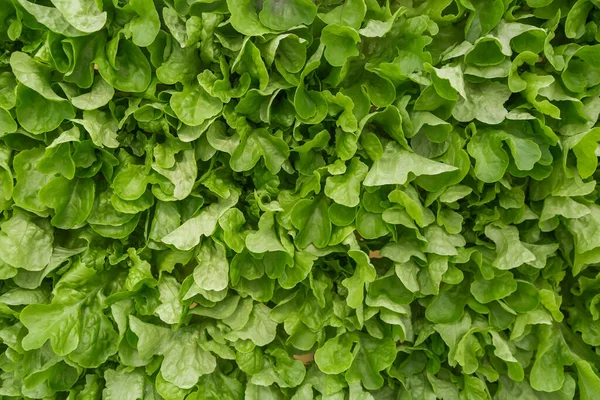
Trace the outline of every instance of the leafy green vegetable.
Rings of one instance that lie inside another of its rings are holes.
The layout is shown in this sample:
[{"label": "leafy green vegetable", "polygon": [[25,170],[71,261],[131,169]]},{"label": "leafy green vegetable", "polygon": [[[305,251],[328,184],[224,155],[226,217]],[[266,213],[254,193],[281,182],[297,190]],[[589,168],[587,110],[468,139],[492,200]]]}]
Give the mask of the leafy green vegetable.
[{"label": "leafy green vegetable", "polygon": [[600,133],[600,0],[214,0],[188,1],[0,0],[0,397],[4,399],[133,400],[425,399],[429,400],[598,399],[600,391],[600,204],[597,186]]}]

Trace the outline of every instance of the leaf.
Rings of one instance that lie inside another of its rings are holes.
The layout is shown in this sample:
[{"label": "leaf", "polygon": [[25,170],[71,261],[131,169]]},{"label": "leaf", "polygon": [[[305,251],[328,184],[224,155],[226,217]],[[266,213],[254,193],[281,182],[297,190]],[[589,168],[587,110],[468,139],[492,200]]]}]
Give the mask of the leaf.
[{"label": "leaf", "polygon": [[395,358],[395,343],[391,338],[377,339],[370,337],[372,336],[358,334],[358,344],[359,348],[355,355],[351,366],[346,373],[346,378],[350,381],[360,380],[365,388],[371,390],[380,388],[384,382],[380,372],[391,365]]},{"label": "leaf", "polygon": [[495,83],[465,84],[465,91],[466,97],[460,97],[457,102],[452,114],[458,121],[464,122],[468,122],[474,119],[487,124],[494,125],[501,123],[507,115],[507,111],[504,107],[504,103],[507,101],[511,94],[507,87],[501,84],[494,82]]},{"label": "leaf", "polygon": [[303,199],[296,203],[292,210],[291,217],[291,221],[295,228],[299,230],[295,240],[297,245],[302,248],[306,247],[311,243],[320,248],[325,247],[329,242],[331,234],[331,223],[328,217],[328,201],[323,197],[316,197],[312,199]]},{"label": "leaf", "polygon": [[350,57],[358,56],[359,52],[355,45],[361,40],[358,34],[354,29],[348,27],[335,25],[328,25],[323,29],[321,39],[325,47],[324,55],[327,61],[333,66],[343,66]]},{"label": "leaf", "polygon": [[292,359],[283,349],[275,349],[268,352],[275,360],[269,367],[265,368],[259,373],[254,375],[252,379],[253,383],[264,385],[266,386],[276,384],[281,387],[295,387],[302,383],[306,374],[306,370],[301,361]]},{"label": "leaf", "polygon": [[245,35],[252,36],[257,36],[273,32],[271,29],[264,25],[259,19],[258,11],[254,2],[247,0],[228,0],[227,3],[228,8],[231,13],[231,23],[235,30]]},{"label": "leaf", "polygon": [[360,191],[360,185],[362,181],[367,176],[368,167],[357,158],[353,158],[350,163],[349,167],[343,175],[331,176],[326,179],[325,194],[337,203],[349,207],[354,207],[358,205],[360,201],[359,197]]},{"label": "leaf", "polygon": [[[192,47],[182,48],[176,41],[172,41],[170,54],[168,56],[156,70],[156,75],[160,82],[168,84],[174,84],[178,82],[183,82],[187,83],[195,79],[200,69],[200,60],[197,54]],[[156,40],[152,46],[158,45]]]},{"label": "leaf", "polygon": [[39,148],[24,151],[15,156],[13,160],[16,182],[13,194],[15,204],[27,210],[44,215],[47,208],[41,201],[38,196],[39,190],[49,181],[51,177],[38,171],[35,167],[40,161],[44,155],[44,151]]},{"label": "leaf", "polygon": [[506,270],[518,267],[524,263],[535,261],[535,255],[520,242],[518,230],[513,226],[501,228],[491,225],[485,227],[485,233],[496,245],[496,257],[493,262],[493,266],[501,270]]},{"label": "leaf", "polygon": [[579,378],[578,384],[580,388],[581,392],[581,399],[592,399],[598,389],[600,389],[600,379],[597,374],[593,370],[591,365],[587,362],[582,360],[578,360],[574,363],[576,364]]},{"label": "leaf", "polygon": [[96,3],[90,0],[52,0],[52,2],[55,6],[63,15],[67,21],[77,29],[83,32],[90,33],[100,30],[106,22],[107,18],[107,12],[100,12]]},{"label": "leaf", "polygon": [[[136,249],[130,248],[127,253],[131,261],[129,263],[129,268],[125,284],[126,289],[133,292],[141,289],[143,285],[151,287],[156,286],[156,281],[152,275],[151,266],[146,260],[142,260],[135,250]],[[170,285],[162,285],[166,287]]]},{"label": "leaf", "polygon": [[119,371],[108,369],[104,372],[104,378],[107,384],[102,392],[103,399],[114,400],[126,398],[129,399],[142,399],[144,395],[144,375],[142,371],[138,369],[131,371],[123,370]]},{"label": "leaf", "polygon": [[161,277],[158,283],[158,287],[160,295],[160,299],[161,305],[156,308],[155,312],[164,323],[171,324],[179,324],[184,314],[184,306],[180,299],[179,295],[181,288],[181,286],[174,277],[164,274]]},{"label": "leaf", "polygon": [[536,358],[531,371],[531,384],[534,389],[547,392],[559,390],[562,386],[565,378],[563,370],[565,365],[570,365],[573,363],[571,354],[561,334],[550,326],[542,326],[540,329],[540,342],[537,349]]},{"label": "leaf", "polygon": [[138,338],[138,350],[143,357],[147,357],[160,354],[164,357],[161,364],[161,374],[166,381],[182,389],[188,389],[193,387],[202,375],[210,374],[216,368],[216,360],[212,354],[202,349],[198,343],[199,337],[198,332],[184,331],[173,332],[169,329],[143,322],[133,316],[130,316],[130,328]]},{"label": "leaf", "polygon": [[70,37],[84,36],[86,33],[79,30],[69,23],[63,15],[57,8],[44,6],[29,2],[25,0],[17,0],[22,7],[35,18],[36,21],[45,26],[52,31]]},{"label": "leaf", "polygon": [[219,243],[208,239],[203,241],[196,254],[198,265],[195,269],[193,274],[195,283],[203,290],[207,290],[220,291],[228,287],[229,265],[225,253],[225,247]]},{"label": "leaf", "polygon": [[224,213],[223,215],[219,220],[219,225],[224,232],[224,236],[223,238],[228,247],[239,253],[243,250],[245,245],[243,237],[239,233],[239,229],[245,224],[245,219],[242,213],[237,208],[233,208]]},{"label": "leaf", "polygon": [[146,176],[147,172],[147,166],[135,164],[132,162],[123,166],[115,175],[112,183],[112,187],[115,195],[124,200],[132,201],[140,198],[146,191],[148,180]]},{"label": "leaf", "polygon": [[352,363],[353,359],[351,351],[353,344],[350,336],[343,334],[334,338],[330,339],[321,347],[315,352],[315,361],[319,367],[320,370],[328,374],[339,374],[349,369]]},{"label": "leaf", "polygon": [[260,90],[265,90],[268,84],[269,80],[268,72],[258,49],[250,40],[246,39],[242,47],[242,49],[232,64],[232,71],[242,75],[246,73],[248,74],[253,82],[258,82],[258,86]]},{"label": "leaf", "polygon": [[100,147],[105,146],[111,148],[115,148],[119,146],[117,135],[118,124],[116,119],[111,115],[109,113],[97,110],[84,111],[82,119],[77,119],[73,121],[83,126],[90,136],[95,145]]},{"label": "leaf", "polygon": [[266,166],[272,173],[278,173],[283,163],[289,155],[289,149],[286,143],[278,137],[271,134],[266,129],[256,129],[252,135],[245,136],[231,155],[230,164],[231,168],[235,171],[247,171],[254,167],[262,156]]},{"label": "leaf", "polygon": [[90,111],[101,107],[107,104],[111,100],[114,95],[114,88],[107,83],[101,76],[97,76],[93,85],[91,88],[90,92],[71,97],[70,100],[73,105],[78,109]]},{"label": "leaf", "polygon": [[401,148],[398,144],[391,142],[385,146],[384,153],[381,159],[377,160],[369,171],[364,181],[364,186],[380,186],[390,184],[405,184],[411,176],[434,175],[456,170],[455,167],[432,161],[415,153],[410,152]]},{"label": "leaf", "polygon": [[38,63],[26,54],[21,52],[15,52],[11,54],[10,61],[10,66],[18,81],[25,86],[35,91],[48,100],[59,101],[65,101],[65,99],[57,95],[51,87],[50,84],[50,69]]},{"label": "leaf", "polygon": [[271,310],[268,307],[261,303],[255,303],[250,314],[248,321],[244,326],[237,330],[231,332],[228,336],[229,340],[243,339],[247,339],[258,346],[264,346],[270,343],[275,339],[277,323],[271,320],[269,314]]},{"label": "leaf", "polygon": [[[24,326],[28,328],[29,333],[23,339],[23,347],[29,350],[40,348],[45,342],[49,340],[53,350],[60,355],[68,355],[87,367],[97,367],[117,351],[115,340],[117,335],[108,319],[102,312],[98,297],[94,298],[102,289],[108,277],[97,277],[95,270],[87,269],[83,264],[79,264],[62,277],[51,304],[31,304],[23,309],[21,318]],[[72,286],[79,287],[79,291],[72,291]],[[94,330],[88,330],[88,326],[95,326]]]},{"label": "leaf", "polygon": [[[175,199],[184,199],[192,192],[197,176],[197,167],[193,149],[186,149],[176,156],[173,165],[169,168],[165,168],[155,163],[151,166],[155,171],[169,179],[174,185],[173,195]],[[145,182],[143,181],[143,187],[145,190]]]},{"label": "leaf", "polygon": [[[577,158],[577,166],[579,173],[582,178],[586,178],[590,176],[595,172],[598,163],[594,145],[597,141],[600,134],[600,130],[593,129],[583,135],[578,135],[575,137],[568,138],[577,140],[577,144],[572,147]],[[574,141],[565,141],[566,147],[571,147]]]},{"label": "leaf", "polygon": [[251,233],[246,236],[245,243],[246,247],[253,253],[259,253],[272,252],[285,251],[285,249],[277,236],[274,223],[274,213],[270,212],[266,212],[262,214],[258,224],[259,230]]},{"label": "leaf", "polygon": [[[17,98],[18,100],[16,110],[17,120],[21,126],[31,133],[38,134],[49,132],[55,129],[65,120],[75,117],[75,112],[72,106],[68,102],[62,101],[58,102],[49,100],[36,92],[22,85],[17,85]],[[45,113],[39,113],[38,110],[45,110]]]},{"label": "leaf", "polygon": [[585,32],[585,24],[588,14],[593,8],[593,4],[588,0],[578,0],[572,7],[567,14],[567,18],[565,24],[565,35],[569,38],[580,38]]},{"label": "leaf", "polygon": [[195,391],[196,397],[188,396],[189,400],[199,399],[199,396],[207,396],[206,399],[216,400],[220,398],[231,400],[237,399],[243,397],[243,389],[242,385],[238,380],[221,373],[206,375],[200,378],[199,389],[197,393]]},{"label": "leaf", "polygon": [[448,100],[457,100],[459,95],[465,100],[467,97],[463,75],[460,65],[454,65],[452,66],[445,66],[439,69],[431,66],[428,68],[432,75],[432,79],[435,90],[440,96]]},{"label": "leaf", "polygon": [[111,322],[102,312],[100,308],[100,304],[97,302],[92,306],[84,307],[82,313],[81,320],[82,330],[77,348],[73,352],[69,354],[69,358],[77,363],[77,364],[87,368],[96,368],[105,362],[110,357],[116,353],[117,349],[116,341],[118,336]]},{"label": "leaf", "polygon": [[[366,335],[354,335],[344,334],[327,341],[324,346],[315,353],[315,360],[320,369],[327,374],[337,374],[346,371],[346,378],[352,382],[360,380],[367,389],[377,389],[384,383],[379,372],[391,364],[395,357],[394,344],[391,339],[385,340],[380,340],[374,339]],[[352,354],[351,350],[353,345],[356,341],[357,350]]]},{"label": "leaf", "polygon": [[17,125],[8,111],[7,111],[3,109],[0,112],[0,134],[11,133],[13,133],[17,131]]},{"label": "leaf", "polygon": [[186,125],[193,126],[197,126],[201,124],[206,120],[218,114],[222,108],[222,102],[218,99],[211,96],[201,87],[196,83],[185,86],[183,91],[174,94],[171,98],[171,106],[176,114]]},{"label": "leaf", "polygon": [[[52,227],[48,226],[47,221],[33,219],[26,214],[22,213],[15,213],[11,218],[1,224],[0,237],[0,259],[6,263],[16,268],[22,268],[29,271],[39,271],[45,268],[50,261],[52,254],[52,248],[54,236]],[[30,250],[35,248],[35,252]]]},{"label": "leaf", "polygon": [[537,161],[539,161],[542,155],[539,146],[531,140],[513,136],[502,131],[492,131],[486,130],[473,136],[467,147],[469,154],[476,160],[475,169],[475,173],[479,179],[485,182],[493,182],[501,179],[509,165],[509,158],[507,152],[504,150],[502,142],[506,143],[511,151],[516,167],[520,170],[527,171],[532,169]]},{"label": "leaf", "polygon": [[218,220],[225,212],[236,204],[239,197],[236,192],[232,192],[230,196],[226,199],[208,206],[202,209],[197,216],[191,218],[161,239],[165,244],[170,244],[181,250],[190,250],[199,244],[201,236],[210,236],[216,228]]},{"label": "leaf", "polygon": [[340,26],[347,26],[354,29],[358,29],[365,16],[367,8],[363,0],[349,0],[349,1],[336,7],[327,13],[325,14],[319,14],[319,18],[328,25],[336,24]]},{"label": "leaf", "polygon": [[462,285],[454,285],[443,291],[437,296],[433,300],[426,309],[426,318],[432,322],[439,324],[452,324],[460,320],[464,314],[464,308],[467,302],[468,293],[464,284]]},{"label": "leaf", "polygon": [[94,201],[95,189],[94,182],[90,179],[81,179],[77,178],[71,181],[63,177],[56,177],[49,181],[40,191],[38,195],[41,201],[47,206],[55,210],[55,214],[51,221],[54,226],[61,229],[71,229],[83,225],[91,212]]},{"label": "leaf", "polygon": [[276,400],[280,396],[279,392],[276,388],[269,386],[260,386],[249,383],[246,387],[244,394],[244,398],[250,400],[257,400],[261,399],[270,400]]},{"label": "leaf", "polygon": [[270,29],[277,30],[285,30],[302,24],[309,25],[313,22],[317,12],[317,8],[314,3],[306,0],[279,1],[267,0],[262,4],[262,9],[258,15],[260,22]]},{"label": "leaf", "polygon": [[348,289],[348,296],[346,300],[349,307],[356,308],[360,307],[362,305],[364,297],[364,289],[367,283],[375,281],[376,275],[376,271],[365,253],[359,250],[350,250],[349,255],[356,263],[356,267],[354,273],[351,277],[345,279],[340,283]]},{"label": "leaf", "polygon": [[151,45],[154,41],[160,30],[160,22],[158,13],[156,10],[154,3],[149,0],[131,0],[128,4],[131,9],[138,15],[130,20],[128,26],[132,33],[132,42],[138,46],[146,47]]},{"label": "leaf", "polygon": [[369,19],[363,28],[359,30],[360,36],[371,37],[382,37],[389,32],[392,28],[397,18],[405,13],[407,9],[400,7],[391,15],[387,15],[385,20],[381,21],[373,19]]},{"label": "leaf", "polygon": [[107,50],[106,54],[101,54],[96,57],[95,61],[98,66],[98,70],[103,78],[116,89],[127,92],[143,92],[147,88],[151,81],[151,73],[150,66],[146,57],[140,48],[136,46],[130,40],[121,40],[117,37],[117,41],[113,42],[114,54],[109,55]]},{"label": "leaf", "polygon": [[477,276],[471,285],[471,292],[477,301],[483,304],[485,304],[495,300],[499,300],[504,298],[515,292],[517,289],[517,282],[513,279],[512,275],[509,273],[498,277],[495,277],[490,280],[485,280],[482,276]]},{"label": "leaf", "polygon": [[166,6],[163,10],[163,18],[167,26],[182,48],[188,47],[193,43],[200,39],[200,29],[201,21],[199,17],[193,16],[186,20],[182,20],[174,10]]}]

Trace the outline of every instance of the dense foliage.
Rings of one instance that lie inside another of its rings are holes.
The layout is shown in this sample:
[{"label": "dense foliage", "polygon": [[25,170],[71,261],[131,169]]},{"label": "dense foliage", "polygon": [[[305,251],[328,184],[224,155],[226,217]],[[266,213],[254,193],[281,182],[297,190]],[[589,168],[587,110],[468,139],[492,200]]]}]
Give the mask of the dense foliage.
[{"label": "dense foliage", "polygon": [[600,135],[600,0],[397,0],[0,0],[0,398],[143,400],[400,399],[600,399],[600,274],[600,213],[596,148]]}]

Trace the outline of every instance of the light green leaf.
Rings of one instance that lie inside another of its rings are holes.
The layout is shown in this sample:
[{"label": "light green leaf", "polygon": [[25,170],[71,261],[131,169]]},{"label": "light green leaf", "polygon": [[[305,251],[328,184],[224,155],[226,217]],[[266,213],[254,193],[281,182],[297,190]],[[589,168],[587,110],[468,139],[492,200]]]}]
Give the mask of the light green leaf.
[{"label": "light green leaf", "polygon": [[433,161],[414,153],[401,148],[397,143],[389,142],[385,147],[384,153],[381,159],[377,160],[369,171],[364,181],[364,186],[379,186],[391,184],[405,185],[412,176],[435,175],[451,171],[456,171],[456,167]]},{"label": "light green leaf", "polygon": [[523,245],[520,240],[517,228],[513,226],[509,226],[501,228],[493,225],[488,225],[485,229],[485,233],[496,245],[496,257],[493,262],[493,266],[501,270],[506,270],[516,268],[525,263],[532,262],[536,259],[534,254]]},{"label": "light green leaf", "polygon": [[15,52],[11,54],[10,61],[10,65],[15,76],[20,83],[33,90],[34,90],[46,99],[56,101],[65,101],[65,99],[57,95],[51,87],[50,84],[50,76],[51,70],[47,67],[30,58],[27,54],[20,52]]},{"label": "light green leaf", "polygon": [[[152,169],[169,179],[174,184],[173,197],[176,199],[181,200],[187,197],[192,191],[197,177],[198,169],[196,162],[195,154],[193,149],[186,149],[178,154],[175,158],[174,164],[169,168],[165,168],[155,163],[152,164]],[[145,190],[145,184],[143,186]]]},{"label": "light green leaf", "polygon": [[324,191],[326,195],[337,203],[349,207],[354,207],[358,205],[360,201],[360,185],[366,176],[368,169],[367,165],[363,163],[357,158],[353,158],[350,163],[346,171],[343,175],[331,176],[326,179],[326,183]]},{"label": "light green leaf", "polygon": [[108,400],[121,400],[125,399],[130,400],[144,399],[144,372],[140,369],[135,369],[132,371],[107,369],[104,373],[104,377],[106,385],[102,393],[102,398]]},{"label": "light green leaf", "polygon": [[190,250],[199,244],[201,236],[210,236],[215,231],[219,218],[229,209],[233,207],[237,203],[239,196],[236,192],[232,192],[228,198],[209,205],[202,209],[197,216],[191,218],[183,224],[162,238],[163,243],[172,245],[180,250]]},{"label": "light green leaf", "polygon": [[259,229],[258,231],[248,234],[245,241],[246,246],[252,253],[261,253],[282,251],[286,251],[278,237],[275,228],[275,222],[274,213],[267,211],[261,215],[258,225]]},{"label": "light green leaf", "polygon": [[41,148],[34,148],[34,149],[22,151],[13,158],[13,166],[15,173],[16,183],[14,187],[13,197],[16,205],[25,209],[36,213],[39,215],[47,216],[47,208],[41,201],[38,196],[39,191],[52,177],[37,170],[36,165],[44,158],[44,150]]},{"label": "light green leaf", "polygon": [[293,208],[291,214],[291,221],[295,228],[298,229],[298,234],[295,239],[296,244],[302,249],[312,243],[317,247],[322,248],[328,245],[330,239],[332,227],[328,215],[328,202],[325,197],[320,196],[312,199],[303,199],[297,202]]},{"label": "light green leaf", "polygon": [[98,110],[92,110],[83,112],[83,119],[74,119],[73,121],[83,126],[90,136],[95,145],[101,147],[105,146],[111,148],[116,148],[120,145],[117,136],[118,122],[110,113]]},{"label": "light green leaf", "polygon": [[278,173],[283,163],[289,157],[289,149],[287,144],[280,138],[270,133],[265,128],[260,128],[253,131],[251,135],[245,136],[231,155],[230,164],[231,168],[235,171],[248,171],[254,167],[261,157],[263,157],[265,164],[271,173]]},{"label": "light green leaf", "polygon": [[143,322],[134,316],[130,316],[130,328],[138,338],[137,347],[141,356],[146,358],[156,355],[162,355],[161,374],[166,381],[182,389],[188,389],[196,385],[200,376],[212,373],[216,367],[216,360],[212,354],[202,349],[199,343],[200,339],[198,330],[182,330],[176,331]]},{"label": "light green leaf", "polygon": [[249,0],[227,0],[227,4],[230,14],[231,12],[230,22],[234,29],[244,35],[253,36],[258,36],[275,32],[266,26],[260,21],[256,2]]},{"label": "light green leaf", "polygon": [[29,13],[34,17],[36,21],[50,29],[52,31],[70,37],[75,37],[84,36],[88,33],[79,30],[69,23],[63,15],[57,8],[40,5],[24,0],[17,0],[20,5]]},{"label": "light green leaf", "polygon": [[270,318],[271,309],[262,303],[255,303],[247,323],[241,328],[235,331],[230,332],[226,337],[230,340],[244,339],[244,340],[248,339],[257,346],[264,346],[270,343],[275,339],[276,333],[277,323]]},{"label": "light green leaf", "polygon": [[211,96],[197,83],[193,83],[185,85],[183,91],[175,93],[171,98],[170,103],[175,113],[186,125],[193,126],[201,125],[205,121],[215,116],[221,112],[223,104],[219,99]]},{"label": "light green leaf", "polygon": [[67,21],[74,27],[82,32],[91,33],[98,31],[105,25],[107,18],[107,13],[99,10],[96,2],[92,0],[52,0],[52,2],[55,6],[62,14]]},{"label": "light green leaf", "polygon": [[325,14],[318,14],[319,18],[328,25],[332,25],[347,26],[356,30],[359,29],[364,18],[367,10],[364,0],[350,0],[340,5]]},{"label": "light green leaf", "polygon": [[51,221],[53,226],[62,229],[71,229],[79,227],[83,225],[91,212],[94,201],[95,193],[95,186],[93,180],[88,178],[77,178],[71,181],[63,177],[59,176],[49,181],[40,191],[38,195],[43,204],[55,210],[55,213]]},{"label": "light green leaf", "polygon": [[351,365],[346,374],[346,379],[351,382],[360,380],[365,388],[371,390],[379,389],[384,383],[384,379],[380,372],[392,365],[396,357],[396,347],[393,339],[389,337],[381,339],[377,339],[365,334],[359,334],[357,343],[358,349],[354,354],[354,358]]},{"label": "light green leaf", "polygon": [[173,276],[164,273],[160,278],[158,285],[160,304],[155,310],[155,314],[164,322],[168,324],[176,324],[180,323],[184,313],[184,306],[180,299],[180,294],[181,286]]},{"label": "light green leaf", "polygon": [[11,218],[1,224],[0,237],[0,259],[15,268],[20,268],[30,271],[39,271],[45,268],[50,261],[52,254],[52,248],[54,237],[53,228],[44,220],[30,217],[29,215],[19,212],[15,212]]},{"label": "light green leaf", "polygon": [[229,267],[225,252],[225,247],[220,243],[207,238],[203,241],[196,254],[196,258],[198,262],[193,274],[195,283],[203,290],[207,290],[220,291],[228,287]]},{"label": "light green leaf", "polygon": [[487,124],[494,125],[501,123],[505,118],[508,113],[503,104],[507,101],[511,94],[510,90],[504,85],[497,82],[490,83],[470,84],[465,84],[465,97],[460,97],[457,102],[453,110],[452,114],[454,118],[461,122],[468,122],[474,119]]},{"label": "light green leaf", "polygon": [[105,81],[101,76],[97,76],[90,92],[71,97],[70,100],[75,107],[82,110],[92,110],[97,109],[107,104],[114,97],[114,88]]},{"label": "light green leaf", "polygon": [[139,46],[144,47],[150,46],[154,41],[160,30],[160,20],[154,2],[150,0],[131,0],[128,4],[129,8],[138,15],[129,21],[128,27],[132,34],[132,39],[133,43]]},{"label": "light green leaf", "polygon": [[267,27],[275,30],[284,31],[299,25],[310,25],[313,21],[317,12],[317,7],[312,1],[306,0],[289,0],[283,1],[267,0],[262,3],[262,9],[258,15],[260,22]]},{"label": "light green leaf", "polygon": [[[17,98],[18,100],[16,110],[17,120],[22,127],[33,134],[39,134],[49,132],[59,127],[64,120],[75,117],[75,111],[69,102],[65,101],[57,101],[49,100],[35,91],[20,84],[17,87]],[[43,114],[38,110],[44,110]]]},{"label": "light green leaf", "polygon": [[319,369],[327,374],[339,374],[349,369],[354,359],[351,351],[353,344],[350,334],[343,334],[325,342],[315,353],[314,357]]},{"label": "light green leaf", "polygon": [[325,46],[324,56],[329,63],[333,66],[343,66],[350,57],[358,56],[359,52],[356,45],[360,40],[359,34],[353,29],[349,27],[336,25],[327,25],[323,30],[321,34],[321,41]]}]

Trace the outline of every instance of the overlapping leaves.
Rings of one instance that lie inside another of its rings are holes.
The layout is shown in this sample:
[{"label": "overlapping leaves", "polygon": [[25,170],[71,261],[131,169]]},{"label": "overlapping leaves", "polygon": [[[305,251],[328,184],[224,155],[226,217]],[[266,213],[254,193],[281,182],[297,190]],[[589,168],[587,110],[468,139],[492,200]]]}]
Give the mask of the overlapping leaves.
[{"label": "overlapping leaves", "polygon": [[596,189],[600,104],[600,3],[595,0],[252,1],[248,0],[184,1],[0,0],[0,344],[0,396],[7,398],[130,399],[521,399],[596,399],[600,390],[600,294],[600,208]]}]

